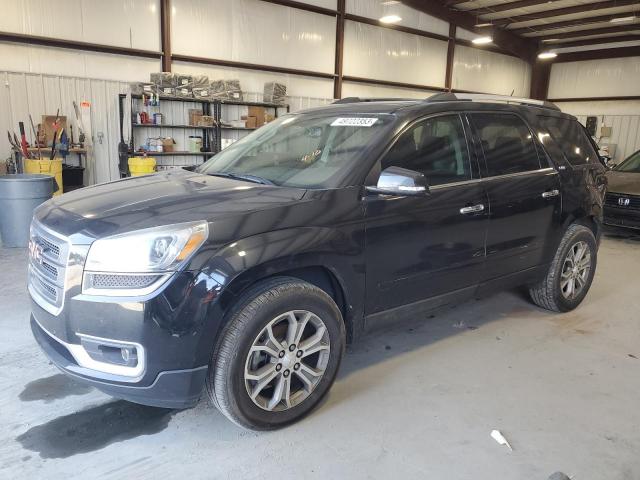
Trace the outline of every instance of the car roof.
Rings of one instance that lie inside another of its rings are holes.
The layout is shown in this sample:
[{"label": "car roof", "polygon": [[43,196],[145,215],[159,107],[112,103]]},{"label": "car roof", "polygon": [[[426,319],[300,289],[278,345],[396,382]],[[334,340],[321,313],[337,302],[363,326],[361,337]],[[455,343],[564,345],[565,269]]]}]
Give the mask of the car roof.
[{"label": "car roof", "polygon": [[575,120],[574,116],[561,112],[555,105],[547,103],[538,105],[506,103],[502,101],[487,101],[447,100],[447,99],[432,101],[428,99],[372,99],[350,98],[341,100],[325,106],[312,108],[296,112],[302,114],[345,115],[370,114],[393,114],[401,118],[408,118],[442,112],[479,111],[499,111],[517,113],[525,115],[562,117]]}]

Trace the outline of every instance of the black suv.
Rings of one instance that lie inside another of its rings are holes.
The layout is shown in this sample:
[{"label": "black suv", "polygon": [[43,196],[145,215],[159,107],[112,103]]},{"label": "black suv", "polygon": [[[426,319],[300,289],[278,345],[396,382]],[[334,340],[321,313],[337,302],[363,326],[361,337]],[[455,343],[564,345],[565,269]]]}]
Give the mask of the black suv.
[{"label": "black suv", "polygon": [[116,397],[150,405],[181,408],[196,404],[205,384],[211,401],[231,420],[249,429],[273,429],[290,423],[308,413],[328,391],[336,375],[346,345],[370,329],[403,318],[420,318],[429,309],[518,285],[528,286],[535,304],[560,313],[577,307],[587,294],[595,272],[605,186],[604,168],[589,137],[573,117],[562,113],[551,103],[506,97],[441,94],[424,101],[346,99],[329,106],[286,115],[232,145],[192,172],[182,170],[126,179],[79,190],[49,201],[35,211],[31,233],[29,271],[33,335],[55,365],[66,373]]}]

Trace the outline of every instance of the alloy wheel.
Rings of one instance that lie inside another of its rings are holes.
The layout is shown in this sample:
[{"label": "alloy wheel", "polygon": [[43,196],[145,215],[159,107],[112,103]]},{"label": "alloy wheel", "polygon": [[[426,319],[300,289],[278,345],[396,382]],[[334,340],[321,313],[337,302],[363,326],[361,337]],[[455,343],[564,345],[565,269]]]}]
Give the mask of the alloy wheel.
[{"label": "alloy wheel", "polygon": [[583,291],[587,283],[591,267],[591,254],[590,249],[587,243],[583,241],[579,241],[572,246],[566,256],[563,264],[560,282],[562,294],[566,299],[572,300]]},{"label": "alloy wheel", "polygon": [[247,356],[244,372],[245,387],[249,396],[258,407],[268,411],[283,411],[295,407],[308,397],[323,378],[330,356],[329,332],[321,318],[307,310],[293,310],[278,316],[269,322],[254,340]]}]

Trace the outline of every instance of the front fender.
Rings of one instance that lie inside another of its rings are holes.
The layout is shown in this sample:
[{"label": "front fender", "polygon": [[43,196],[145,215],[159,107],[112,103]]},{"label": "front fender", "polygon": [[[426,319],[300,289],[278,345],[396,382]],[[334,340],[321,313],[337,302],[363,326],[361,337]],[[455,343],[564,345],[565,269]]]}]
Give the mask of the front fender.
[{"label": "front fender", "polygon": [[262,279],[307,267],[320,267],[329,271],[337,281],[344,296],[346,321],[353,321],[355,330],[359,328],[356,319],[362,318],[364,309],[363,304],[364,299],[365,271],[363,262],[364,237],[357,229],[318,227],[297,227],[267,232],[235,241],[218,249],[210,259],[203,264],[201,272],[215,281],[220,287],[217,301],[211,305],[210,317],[215,318],[216,331],[213,336],[217,337],[224,326],[226,314],[240,295],[251,285]]}]

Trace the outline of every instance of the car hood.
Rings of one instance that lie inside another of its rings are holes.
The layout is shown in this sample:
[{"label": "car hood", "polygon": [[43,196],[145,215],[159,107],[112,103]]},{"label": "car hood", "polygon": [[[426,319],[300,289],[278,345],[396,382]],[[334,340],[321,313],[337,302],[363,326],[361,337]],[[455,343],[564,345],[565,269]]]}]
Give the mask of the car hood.
[{"label": "car hood", "polygon": [[225,178],[210,176],[181,170],[130,178],[80,189],[49,200],[36,210],[35,216],[40,222],[54,231],[71,238],[74,243],[90,243],[93,239],[139,229],[184,222],[205,220],[210,221],[220,218],[268,209],[294,203],[302,199],[307,190],[265,185]]},{"label": "car hood", "polygon": [[620,193],[632,195],[640,195],[640,173],[626,172],[610,171],[606,173],[608,181],[608,191],[614,193]]}]

